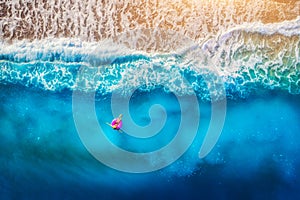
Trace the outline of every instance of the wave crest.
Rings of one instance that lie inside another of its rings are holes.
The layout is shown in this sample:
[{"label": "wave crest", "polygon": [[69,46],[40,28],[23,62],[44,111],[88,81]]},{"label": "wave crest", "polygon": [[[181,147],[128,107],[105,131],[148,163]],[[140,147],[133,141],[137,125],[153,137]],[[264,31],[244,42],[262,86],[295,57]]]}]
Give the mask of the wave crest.
[{"label": "wave crest", "polygon": [[[138,87],[142,90],[148,91],[157,87],[165,86],[165,92],[174,92],[180,95],[189,95],[189,89],[182,84],[182,77],[188,80],[193,88],[201,99],[209,100],[211,94],[208,89],[209,85],[205,80],[213,80],[223,79],[228,96],[233,98],[246,97],[250,93],[261,88],[270,89],[280,89],[293,94],[300,94],[300,63],[299,59],[300,49],[300,19],[290,22],[286,22],[264,26],[260,24],[238,27],[225,33],[221,33],[218,37],[209,39],[203,43],[199,44],[183,36],[178,43],[172,43],[168,46],[150,42],[155,40],[158,33],[164,33],[168,36],[166,41],[176,40],[180,35],[173,32],[160,32],[143,29],[144,40],[140,40],[141,33],[137,37],[133,34],[127,38],[127,32],[117,38],[98,42],[85,42],[79,39],[73,39],[69,38],[38,40],[32,42],[21,41],[11,44],[0,42],[0,54],[1,61],[0,83],[16,83],[52,91],[60,91],[66,89],[72,90],[77,89],[87,91],[96,90],[103,95],[123,88]],[[76,80],[76,76],[80,68],[86,71],[80,80]],[[141,43],[140,50],[134,49]],[[141,44],[150,43],[147,47]],[[80,87],[75,83],[80,81]],[[121,93],[126,95],[126,90]],[[162,51],[156,50],[160,47]]]}]

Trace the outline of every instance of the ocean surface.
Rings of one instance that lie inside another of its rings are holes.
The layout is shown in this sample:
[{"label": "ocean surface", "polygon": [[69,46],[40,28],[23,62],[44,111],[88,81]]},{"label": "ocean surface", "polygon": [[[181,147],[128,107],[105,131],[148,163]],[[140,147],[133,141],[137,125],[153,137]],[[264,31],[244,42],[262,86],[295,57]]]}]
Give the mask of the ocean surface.
[{"label": "ocean surface", "polygon": [[[197,1],[101,1],[63,1],[34,2],[28,1],[5,1],[1,3],[0,20],[0,164],[0,199],[300,199],[300,191],[300,2],[289,0],[231,1],[227,0]],[[120,132],[106,125],[123,113],[123,126]]]}]

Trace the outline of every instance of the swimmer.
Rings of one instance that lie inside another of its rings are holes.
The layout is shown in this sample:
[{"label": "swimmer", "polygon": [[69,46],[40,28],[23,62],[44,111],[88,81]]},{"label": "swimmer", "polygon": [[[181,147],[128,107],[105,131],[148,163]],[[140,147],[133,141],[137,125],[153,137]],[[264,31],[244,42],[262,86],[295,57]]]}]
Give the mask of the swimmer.
[{"label": "swimmer", "polygon": [[110,123],[112,124],[107,123],[108,125],[112,127],[112,128],[116,130],[121,131],[122,123],[122,116],[124,115],[120,114],[118,118],[112,119],[114,120]]}]

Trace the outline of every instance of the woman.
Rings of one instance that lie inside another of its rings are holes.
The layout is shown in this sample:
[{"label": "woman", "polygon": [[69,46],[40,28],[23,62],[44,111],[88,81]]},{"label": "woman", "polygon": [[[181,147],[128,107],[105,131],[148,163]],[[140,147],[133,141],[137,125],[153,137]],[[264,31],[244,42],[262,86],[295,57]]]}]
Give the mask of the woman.
[{"label": "woman", "polygon": [[111,123],[111,127],[116,130],[120,130],[122,126],[122,114],[120,114],[119,117],[114,119]]}]

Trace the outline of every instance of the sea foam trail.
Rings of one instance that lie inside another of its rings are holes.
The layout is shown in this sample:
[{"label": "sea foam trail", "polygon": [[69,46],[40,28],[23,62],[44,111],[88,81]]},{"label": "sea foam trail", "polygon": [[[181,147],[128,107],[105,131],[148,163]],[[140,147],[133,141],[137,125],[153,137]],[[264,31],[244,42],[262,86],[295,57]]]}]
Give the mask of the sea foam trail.
[{"label": "sea foam trail", "polygon": [[300,16],[296,20],[266,25],[259,23],[246,24],[239,26],[220,34],[216,37],[208,40],[201,45],[202,49],[214,62],[216,66],[220,67],[220,73],[228,77],[239,77],[240,86],[248,86],[249,83],[256,83],[265,87],[273,89],[275,88],[287,90],[291,93],[297,94],[299,93],[300,79],[300,63],[299,59],[300,51]]},{"label": "sea foam trail", "polygon": [[157,28],[167,30],[172,30],[193,39],[198,39],[205,38],[210,35],[214,35],[223,30],[227,30],[244,23],[262,22],[263,24],[281,22],[287,20],[292,20],[299,16],[300,2],[296,0],[283,1],[277,0],[253,0],[225,1],[221,0],[205,1],[164,0],[164,1],[151,0],[129,1],[93,0],[83,1],[79,0],[67,1],[54,0],[48,1],[37,1],[25,0],[23,1],[7,1],[1,3],[0,19],[0,33],[1,37],[8,40],[21,39],[38,39],[58,37],[72,37],[79,38],[85,41],[97,41],[114,37],[122,32],[127,32],[136,29],[153,29]]},{"label": "sea foam trail", "polygon": [[[261,88],[274,89],[280,89],[293,94],[300,94],[300,66],[299,61],[300,47],[300,17],[295,20],[266,25],[259,23],[238,26],[207,40],[203,43],[198,43],[175,32],[150,30],[151,29],[136,30],[139,34],[132,33],[128,38],[128,33],[120,34],[118,39],[108,39],[97,42],[87,42],[80,39],[68,38],[35,40],[31,42],[27,41],[17,41],[11,44],[5,41],[0,42],[0,49],[1,66],[0,79],[2,83],[17,83],[22,85],[31,86],[53,91],[60,91],[66,89],[72,90],[76,89],[89,91],[96,90],[104,94],[119,90],[142,87],[146,90],[151,90],[158,86],[167,85],[168,90],[183,95],[189,94],[189,89],[182,84],[182,77],[186,78],[198,95],[206,100],[209,96],[205,80],[213,80],[217,76],[223,80],[228,96],[233,97],[246,97],[251,92]],[[157,49],[168,46],[163,44],[172,44],[164,51],[148,51],[152,48]],[[162,34],[166,40],[153,40],[157,43],[148,42]],[[80,80],[76,79],[79,69],[83,69],[84,75],[80,76]],[[174,38],[180,40],[177,44],[173,42]],[[143,42],[149,46],[142,46]],[[142,32],[144,36],[140,38]]]}]

